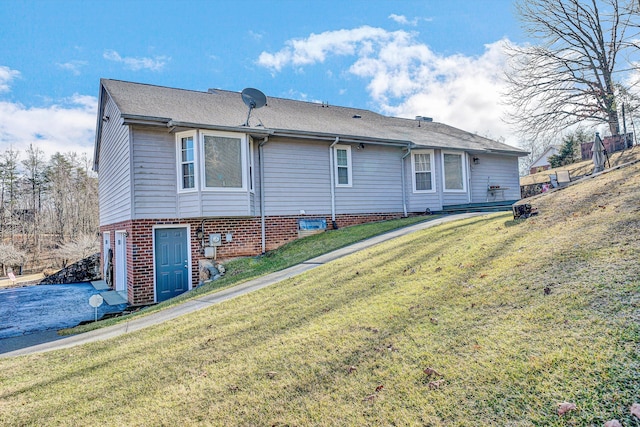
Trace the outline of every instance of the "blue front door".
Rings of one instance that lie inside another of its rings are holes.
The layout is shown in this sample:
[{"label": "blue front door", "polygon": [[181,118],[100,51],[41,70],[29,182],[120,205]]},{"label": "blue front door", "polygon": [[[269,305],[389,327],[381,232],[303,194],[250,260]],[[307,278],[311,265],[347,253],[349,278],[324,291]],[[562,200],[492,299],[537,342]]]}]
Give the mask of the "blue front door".
[{"label": "blue front door", "polygon": [[156,299],[158,303],[178,295],[188,290],[189,286],[189,274],[188,253],[187,228],[162,228],[155,230],[155,245],[154,249],[155,257],[156,289]]}]

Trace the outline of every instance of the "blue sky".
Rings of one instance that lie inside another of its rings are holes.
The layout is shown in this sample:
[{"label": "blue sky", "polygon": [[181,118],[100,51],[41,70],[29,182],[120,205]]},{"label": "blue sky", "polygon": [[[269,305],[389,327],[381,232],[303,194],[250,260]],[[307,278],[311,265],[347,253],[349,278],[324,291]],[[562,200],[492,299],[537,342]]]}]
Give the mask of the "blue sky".
[{"label": "blue sky", "polygon": [[435,120],[517,144],[501,118],[504,106],[499,105],[500,77],[505,68],[502,44],[507,39],[517,43],[525,42],[510,0],[334,1],[70,1],[0,1],[0,143],[0,153],[10,146],[23,151],[31,142],[48,153],[74,151],[92,156],[98,88],[100,77],[197,90],[216,88],[239,91],[246,87],[257,87],[267,95],[371,109],[384,114],[411,117],[418,115],[432,116]]}]

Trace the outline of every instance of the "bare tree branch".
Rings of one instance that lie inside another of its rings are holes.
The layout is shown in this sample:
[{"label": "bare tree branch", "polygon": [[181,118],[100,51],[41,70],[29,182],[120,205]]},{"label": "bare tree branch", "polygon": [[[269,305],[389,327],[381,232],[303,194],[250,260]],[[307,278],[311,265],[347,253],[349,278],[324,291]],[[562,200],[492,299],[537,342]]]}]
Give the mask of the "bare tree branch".
[{"label": "bare tree branch", "polygon": [[537,45],[519,46],[513,44],[508,46],[511,69],[507,76],[508,88],[506,95],[514,111],[507,120],[516,125],[521,133],[529,137],[546,136],[557,133],[577,124],[589,124],[606,123],[612,135],[620,134],[617,99],[618,89],[624,82],[613,77],[621,71],[617,62],[622,52],[628,53],[626,68],[636,66],[631,59],[638,56],[637,40],[627,34],[638,35],[632,28],[640,28],[640,9],[637,0],[520,0],[515,7],[523,23],[526,34],[541,42]]}]

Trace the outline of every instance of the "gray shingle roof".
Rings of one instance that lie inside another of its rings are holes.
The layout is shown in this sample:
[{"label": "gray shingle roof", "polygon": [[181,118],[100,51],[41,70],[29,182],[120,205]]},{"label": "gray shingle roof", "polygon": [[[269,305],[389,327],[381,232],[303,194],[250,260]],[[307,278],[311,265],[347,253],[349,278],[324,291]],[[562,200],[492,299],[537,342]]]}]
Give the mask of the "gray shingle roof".
[{"label": "gray shingle roof", "polygon": [[337,136],[359,140],[376,140],[391,143],[413,143],[414,147],[446,148],[478,152],[496,152],[513,155],[526,155],[525,151],[440,123],[384,116],[368,110],[335,106],[324,106],[318,103],[306,102],[267,96],[267,106],[251,111],[250,131],[243,125],[246,120],[248,110],[242,100],[240,93],[222,90],[203,92],[106,79],[102,79],[101,84],[117,105],[122,115],[126,117],[138,116],[155,120],[181,124],[191,124],[206,127],[235,128],[246,132],[257,131],[279,134],[311,135],[333,139]]}]

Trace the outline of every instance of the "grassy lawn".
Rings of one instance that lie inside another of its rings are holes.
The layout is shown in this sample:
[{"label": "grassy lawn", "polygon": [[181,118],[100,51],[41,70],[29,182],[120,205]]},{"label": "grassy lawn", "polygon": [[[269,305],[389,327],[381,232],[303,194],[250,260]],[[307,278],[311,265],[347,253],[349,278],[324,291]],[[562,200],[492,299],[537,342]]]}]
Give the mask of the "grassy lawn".
[{"label": "grassy lawn", "polygon": [[[70,425],[120,425],[367,426],[390,425],[477,426],[481,425],[600,426],[614,417],[625,426],[640,426],[640,420],[629,414],[629,407],[640,399],[640,164],[535,199],[540,216],[515,222],[510,214],[496,214],[455,222],[411,234],[349,256],[282,283],[140,332],[67,350],[10,359],[0,359],[0,425]],[[575,403],[577,409],[559,417],[556,406],[563,401]]]},{"label": "grassy lawn", "polygon": [[123,317],[113,318],[91,323],[60,331],[60,335],[70,335],[85,332],[129,320],[134,317],[141,315],[146,315],[183,302],[230,287],[255,278],[293,266],[318,256],[384,233],[425,221],[436,219],[438,215],[428,217],[419,216],[386,221],[375,222],[333,230],[293,241],[262,256],[239,258],[224,263],[227,273],[223,278],[161,303]]}]

